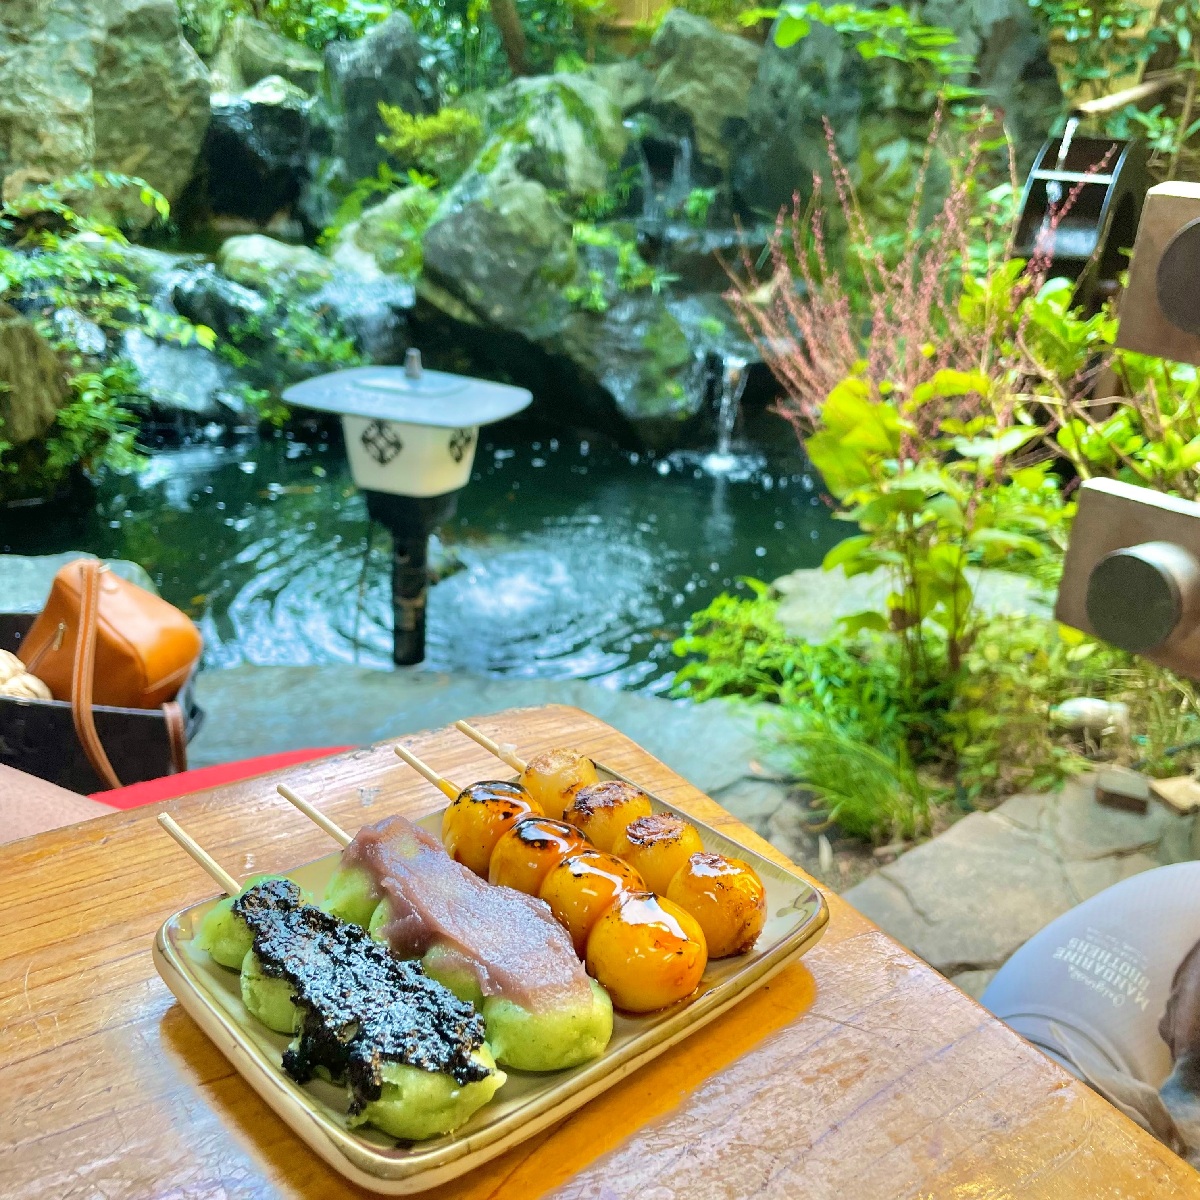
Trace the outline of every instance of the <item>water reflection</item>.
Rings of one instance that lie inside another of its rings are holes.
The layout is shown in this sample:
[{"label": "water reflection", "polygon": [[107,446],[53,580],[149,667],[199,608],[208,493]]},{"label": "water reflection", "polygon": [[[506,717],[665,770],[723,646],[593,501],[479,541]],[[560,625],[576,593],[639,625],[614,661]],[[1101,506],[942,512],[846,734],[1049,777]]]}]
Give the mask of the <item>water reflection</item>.
[{"label": "water reflection", "polygon": [[[638,454],[521,425],[498,428],[480,448],[473,481],[460,498],[459,516],[442,530],[442,551],[460,565],[431,590],[428,614],[429,666],[507,676],[600,679],[612,686],[658,689],[667,684],[675,662],[669,648],[687,616],[744,574],[768,579],[798,566],[814,565],[841,534],[798,462],[756,463],[747,472],[710,476],[691,459]],[[311,444],[279,438],[232,447],[196,446],[156,456],[139,480],[106,483],[92,512],[39,521],[36,528],[3,532],[11,550],[32,553],[85,547],[109,557],[132,557],[147,566],[167,597],[193,614],[203,627],[208,664],[351,662],[390,666],[390,546],[380,530],[371,535],[363,499],[353,488],[339,444]]]}]

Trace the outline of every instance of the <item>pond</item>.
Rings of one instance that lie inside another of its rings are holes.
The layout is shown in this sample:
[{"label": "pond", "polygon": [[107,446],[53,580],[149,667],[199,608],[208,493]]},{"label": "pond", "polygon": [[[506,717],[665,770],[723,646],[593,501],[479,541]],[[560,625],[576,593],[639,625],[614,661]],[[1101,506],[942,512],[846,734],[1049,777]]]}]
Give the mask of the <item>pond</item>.
[{"label": "pond", "polygon": [[[615,688],[665,691],[678,662],[670,651],[688,616],[743,576],[768,579],[819,560],[847,530],[832,519],[814,478],[799,452],[708,461],[701,454],[654,455],[522,422],[486,429],[470,486],[460,495],[458,516],[442,528],[438,557],[453,566],[431,590],[428,609],[428,667],[516,677],[589,678]],[[364,500],[352,485],[338,434],[289,435],[232,444],[203,442],[156,453],[140,476],[107,479],[96,491],[93,506],[74,513],[31,510],[20,529],[12,519],[0,539],[12,553],[48,553],[77,548],[143,563],[167,598],[190,613],[203,629],[207,666],[347,662],[390,667],[390,546],[381,529],[370,536]]]}]

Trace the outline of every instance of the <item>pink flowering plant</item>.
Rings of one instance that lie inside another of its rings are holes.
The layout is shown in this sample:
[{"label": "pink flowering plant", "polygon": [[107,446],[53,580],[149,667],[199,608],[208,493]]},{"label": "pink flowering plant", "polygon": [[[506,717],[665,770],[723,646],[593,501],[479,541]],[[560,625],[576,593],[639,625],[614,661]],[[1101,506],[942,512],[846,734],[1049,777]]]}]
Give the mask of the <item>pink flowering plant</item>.
[{"label": "pink flowering plant", "polygon": [[[978,625],[971,567],[1034,562],[1048,553],[1063,510],[1048,454],[1035,450],[1044,433],[1013,392],[1016,356],[1001,349],[1017,307],[1040,286],[1035,271],[1019,277],[989,245],[980,254],[977,191],[981,152],[977,147],[966,156],[933,220],[921,227],[919,195],[897,252],[887,257],[867,228],[849,177],[829,138],[833,185],[847,233],[848,272],[861,282],[852,292],[827,262],[825,212],[818,202],[807,214],[798,205],[778,219],[766,274],[744,259],[727,298],[785,391],[778,410],[792,423],[837,506],[837,514],[861,530],[831,550],[823,565],[853,575],[884,570],[892,583],[884,611],[863,611],[846,620],[847,631],[874,630],[898,636],[904,674],[924,694],[951,690]],[[992,263],[977,280],[969,264]],[[993,287],[990,275],[1004,274],[1005,287]],[[985,219],[986,238],[999,222]],[[935,128],[923,173],[936,146]]]}]

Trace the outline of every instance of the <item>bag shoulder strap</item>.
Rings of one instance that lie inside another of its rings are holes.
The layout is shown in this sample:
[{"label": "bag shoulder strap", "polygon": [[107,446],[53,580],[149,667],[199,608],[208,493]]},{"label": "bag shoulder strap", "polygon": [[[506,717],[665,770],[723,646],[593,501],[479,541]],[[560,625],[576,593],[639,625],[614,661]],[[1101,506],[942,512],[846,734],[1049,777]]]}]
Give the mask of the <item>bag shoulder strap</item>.
[{"label": "bag shoulder strap", "polygon": [[89,559],[80,562],[82,582],[79,626],[72,669],[71,692],[72,715],[76,733],[90,763],[109,788],[118,788],[122,786],[101,743],[95,727],[92,705],[96,645],[98,633],[101,562]]},{"label": "bag shoulder strap", "polygon": [[176,700],[163,703],[162,708],[168,735],[172,764],[172,774],[178,774],[187,771],[187,737],[186,722],[181,705]]}]

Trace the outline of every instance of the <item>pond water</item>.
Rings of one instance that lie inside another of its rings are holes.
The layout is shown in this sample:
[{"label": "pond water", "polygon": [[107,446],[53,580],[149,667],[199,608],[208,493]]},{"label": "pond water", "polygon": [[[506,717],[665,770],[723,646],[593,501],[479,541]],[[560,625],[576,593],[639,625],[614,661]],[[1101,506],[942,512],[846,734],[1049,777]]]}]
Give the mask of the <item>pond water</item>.
[{"label": "pond water", "polygon": [[[594,679],[616,688],[664,690],[678,662],[670,650],[688,615],[745,576],[770,579],[797,567],[815,565],[847,529],[833,520],[801,456],[722,458],[715,475],[711,456],[633,452],[524,422],[486,429],[470,486],[460,495],[458,516],[441,530],[441,557],[461,565],[431,588],[428,609],[428,667],[507,676]],[[96,492],[94,505],[75,514],[34,509],[0,535],[5,549],[23,554],[78,549],[142,562],[167,598],[189,612],[203,629],[208,666],[350,662],[390,666],[390,545],[381,529],[371,535],[363,497],[354,490],[337,433],[304,441],[289,435],[235,444],[204,443],[158,452],[139,476],[107,479]]]}]

